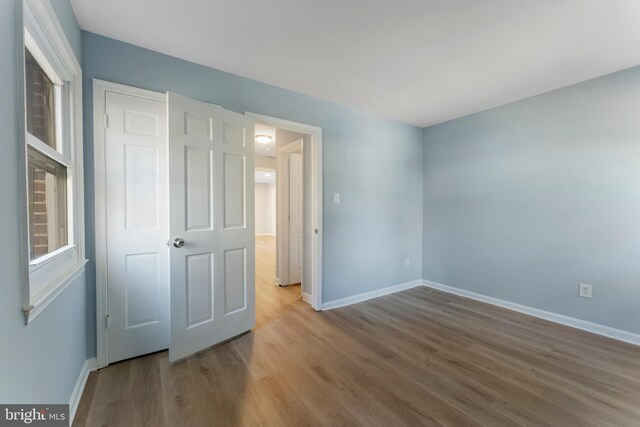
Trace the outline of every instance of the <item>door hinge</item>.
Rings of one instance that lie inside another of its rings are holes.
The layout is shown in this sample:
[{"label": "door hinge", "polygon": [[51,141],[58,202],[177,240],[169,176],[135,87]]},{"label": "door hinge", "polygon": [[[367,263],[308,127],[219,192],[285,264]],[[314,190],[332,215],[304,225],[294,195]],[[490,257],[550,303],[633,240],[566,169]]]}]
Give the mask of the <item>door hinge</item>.
[{"label": "door hinge", "polygon": [[108,114],[107,116],[107,114],[104,114],[104,126],[106,130],[109,126]]},{"label": "door hinge", "polygon": [[106,316],[106,328],[109,328],[110,326],[110,316],[108,313]]}]

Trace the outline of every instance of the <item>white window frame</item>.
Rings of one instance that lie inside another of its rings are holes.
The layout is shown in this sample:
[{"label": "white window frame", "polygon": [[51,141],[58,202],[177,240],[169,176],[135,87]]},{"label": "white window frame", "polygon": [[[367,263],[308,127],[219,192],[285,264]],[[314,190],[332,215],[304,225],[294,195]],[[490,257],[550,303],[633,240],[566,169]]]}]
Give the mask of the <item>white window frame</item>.
[{"label": "white window frame", "polygon": [[[49,2],[38,0],[22,0],[23,25],[18,25],[17,48],[18,75],[22,84],[18,84],[20,121],[19,126],[21,141],[19,152],[21,195],[22,273],[23,311],[27,325],[75,280],[84,270],[86,263],[84,245],[83,149],[82,132],[82,73],[80,65]],[[69,239],[68,244],[33,260],[30,259],[28,190],[27,177],[27,147],[34,148],[67,168],[67,210]],[[54,83],[62,86],[61,90],[56,90],[56,109],[62,112],[56,119],[59,148],[53,149],[26,131],[25,82],[25,46]]]}]

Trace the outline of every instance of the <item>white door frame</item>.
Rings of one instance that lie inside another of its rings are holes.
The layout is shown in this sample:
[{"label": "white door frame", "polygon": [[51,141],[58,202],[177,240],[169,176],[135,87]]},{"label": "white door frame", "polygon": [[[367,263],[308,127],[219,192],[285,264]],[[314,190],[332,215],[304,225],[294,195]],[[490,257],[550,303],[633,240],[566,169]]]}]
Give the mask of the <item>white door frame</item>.
[{"label": "white door frame", "polygon": [[[277,210],[277,228],[276,232],[277,240],[277,258],[276,263],[277,267],[275,284],[282,286],[288,286],[290,282],[290,220],[288,214],[290,206],[289,187],[290,183],[289,176],[289,154],[296,151],[303,151],[303,139],[301,138],[281,147],[277,147],[276,160],[276,188]],[[303,298],[307,300],[308,296],[303,294]]]},{"label": "white door frame", "polygon": [[149,99],[166,103],[166,94],[146,90],[101,80],[93,79],[93,110],[94,144],[95,209],[95,237],[96,289],[96,318],[97,340],[97,368],[102,368],[108,366],[108,346],[107,315],[108,311],[107,302],[107,236],[106,179],[105,161],[106,103],[106,91]]},{"label": "white door frame", "polygon": [[311,271],[311,305],[316,312],[322,310],[322,236],[323,232],[322,225],[322,196],[323,192],[322,175],[322,128],[314,126],[277,118],[245,111],[245,115],[252,118],[257,122],[271,126],[310,135],[310,148],[309,153],[311,157],[311,224],[304,224],[304,228],[310,228],[312,238]]}]

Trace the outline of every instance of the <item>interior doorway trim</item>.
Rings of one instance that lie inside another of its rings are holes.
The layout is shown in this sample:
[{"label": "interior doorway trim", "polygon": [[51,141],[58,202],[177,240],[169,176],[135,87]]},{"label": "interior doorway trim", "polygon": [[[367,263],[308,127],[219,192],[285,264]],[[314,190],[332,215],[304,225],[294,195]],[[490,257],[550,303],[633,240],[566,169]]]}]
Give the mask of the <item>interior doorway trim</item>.
[{"label": "interior doorway trim", "polygon": [[310,233],[312,237],[311,252],[311,305],[314,310],[318,311],[322,310],[322,196],[323,192],[322,179],[322,128],[310,125],[249,112],[245,112],[246,115],[263,124],[296,132],[311,135],[310,141],[311,187],[311,224],[304,224],[305,228],[310,227]]},{"label": "interior doorway trim", "polygon": [[101,80],[93,79],[93,110],[94,144],[95,209],[95,231],[96,297],[97,368],[102,368],[108,366],[108,360],[107,301],[107,218],[106,195],[106,173],[105,164],[106,160],[105,141],[105,135],[107,123],[106,108],[106,92],[112,92],[154,100],[166,103],[166,94],[146,90]]}]

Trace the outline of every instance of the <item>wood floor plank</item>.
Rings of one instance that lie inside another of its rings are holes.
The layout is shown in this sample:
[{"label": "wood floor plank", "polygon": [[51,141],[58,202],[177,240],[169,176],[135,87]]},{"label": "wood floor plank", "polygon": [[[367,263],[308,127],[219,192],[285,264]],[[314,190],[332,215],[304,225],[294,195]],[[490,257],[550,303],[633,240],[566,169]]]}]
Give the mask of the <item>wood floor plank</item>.
[{"label": "wood floor plank", "polygon": [[[605,372],[597,366],[585,365],[581,366],[581,362],[575,358],[565,359],[553,353],[553,346],[533,333],[528,335],[523,333],[522,328],[500,324],[495,319],[489,327],[491,333],[477,323],[469,322],[465,332],[474,338],[476,342],[482,343],[488,347],[503,348],[505,352],[517,353],[520,358],[529,358],[536,361],[539,366],[545,367],[550,373],[571,376],[582,375],[583,382],[587,383],[597,390],[606,390],[610,393],[614,393],[623,403],[628,400],[635,401],[640,398],[637,394],[637,381],[622,377],[616,373]],[[448,328],[452,328],[461,320],[452,317],[447,320],[447,315],[442,315],[438,321]],[[625,394],[620,391],[620,383],[624,383]],[[414,305],[415,301],[408,304]]]},{"label": "wood floor plank", "polygon": [[275,274],[275,246],[273,236],[260,236],[256,242],[256,285],[257,327],[250,333],[171,366],[166,351],[117,363],[90,375],[73,426],[309,426],[388,426],[392,425],[461,426],[640,426],[640,348],[490,305],[426,288],[417,288],[320,314],[300,300],[300,286],[280,287],[273,285]]},{"label": "wood floor plank", "polygon": [[[380,346],[376,347],[377,351],[361,343],[362,336],[353,328],[346,327],[342,324],[330,333],[318,337],[316,348],[327,348],[321,353],[333,355],[330,359],[325,359],[326,363],[332,364],[338,372],[350,372],[354,384],[365,396],[369,396],[379,408],[385,408],[404,423],[417,422],[413,419],[417,412],[423,420],[428,420],[432,413],[438,415],[438,421],[433,420],[430,424],[461,425],[473,425],[472,421],[455,408],[455,404],[448,404],[445,396],[440,395],[426,384],[430,381],[416,382],[413,374],[409,376],[421,367],[387,347],[385,353],[379,354]],[[314,330],[307,330],[306,335],[314,335]],[[341,316],[333,316],[335,322]]]},{"label": "wood floor plank", "polygon": [[[335,333],[318,335],[315,331],[305,328],[305,323],[301,322],[295,327],[285,323],[284,327],[289,328],[291,335],[301,341],[312,341],[312,347],[309,351],[313,354],[320,353],[322,360],[313,364],[315,371],[329,383],[335,385],[336,389],[363,420],[363,425],[402,425],[410,420],[415,422],[416,417],[414,408],[407,407],[405,402],[398,402],[398,398],[389,389],[397,386],[397,382],[385,388],[379,386],[389,384],[390,375],[381,364],[382,359],[354,342],[352,346],[347,346],[349,353],[345,353],[344,339],[339,332]],[[375,377],[373,383],[367,380]],[[343,374],[349,371],[349,375]]]},{"label": "wood floor plank", "polygon": [[[509,420],[494,411],[487,409],[478,410],[478,408],[487,408],[499,395],[478,382],[474,382],[468,378],[461,380],[453,375],[442,375],[441,367],[430,366],[431,354],[427,354],[425,358],[417,361],[407,356],[403,350],[395,353],[393,358],[386,358],[382,361],[387,364],[388,368],[396,372],[397,376],[405,379],[403,386],[405,393],[401,394],[407,399],[421,392],[415,386],[419,386],[430,392],[434,398],[434,408],[446,403],[451,407],[469,415],[484,424],[499,426],[512,424]],[[370,331],[360,331],[351,328],[350,332],[354,335],[370,335]],[[391,344],[387,344],[389,352],[398,347]],[[369,355],[368,360],[374,360],[373,356]],[[415,379],[420,377],[421,381],[416,383]],[[381,325],[372,324],[372,328]]]}]

